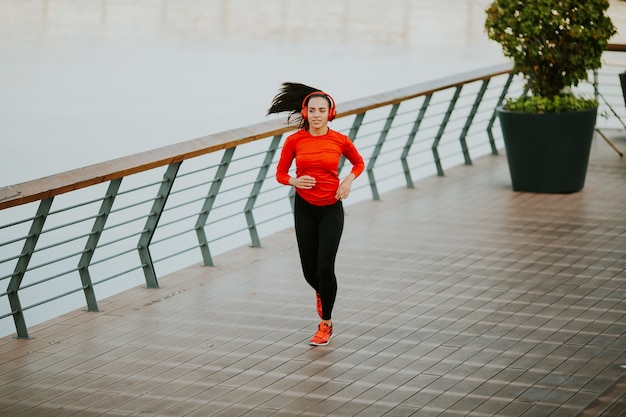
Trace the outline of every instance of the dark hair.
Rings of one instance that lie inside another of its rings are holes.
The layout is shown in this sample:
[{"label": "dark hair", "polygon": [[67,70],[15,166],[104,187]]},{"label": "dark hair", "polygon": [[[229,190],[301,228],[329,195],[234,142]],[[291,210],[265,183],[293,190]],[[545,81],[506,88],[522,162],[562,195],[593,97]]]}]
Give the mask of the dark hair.
[{"label": "dark hair", "polygon": [[320,92],[319,96],[326,98],[331,108],[333,104],[328,96],[320,90],[300,83],[284,82],[279,92],[274,98],[267,114],[279,113],[284,112],[289,112],[288,124],[294,116],[298,124],[300,129],[307,129],[309,125],[308,121],[303,118],[301,114],[302,106],[308,104],[303,102],[307,96],[312,95],[307,99],[307,103],[310,98],[318,96],[312,93]]}]

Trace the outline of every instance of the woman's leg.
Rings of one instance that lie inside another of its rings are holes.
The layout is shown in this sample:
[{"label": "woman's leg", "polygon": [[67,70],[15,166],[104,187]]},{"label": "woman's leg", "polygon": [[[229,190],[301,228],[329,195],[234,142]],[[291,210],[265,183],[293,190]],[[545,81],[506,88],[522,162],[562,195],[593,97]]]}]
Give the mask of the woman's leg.
[{"label": "woman's leg", "polygon": [[337,282],[335,272],[335,262],[344,224],[344,213],[342,203],[338,202],[330,206],[320,207],[309,204],[296,194],[294,208],[295,230],[303,273],[306,281],[320,296],[322,303],[322,320],[330,320],[336,297],[337,289]]},{"label": "woman's leg", "polygon": [[308,284],[319,294],[320,287],[318,276],[318,222],[316,214],[316,207],[308,203],[296,194],[294,206],[294,219],[296,236],[303,274]]},{"label": "woman's leg", "polygon": [[319,226],[317,258],[317,273],[319,285],[319,292],[322,303],[322,320],[331,320],[332,313],[337,293],[337,281],[335,273],[335,262],[344,224],[344,214],[342,204],[343,203],[339,202],[331,206],[323,207],[319,222]]}]

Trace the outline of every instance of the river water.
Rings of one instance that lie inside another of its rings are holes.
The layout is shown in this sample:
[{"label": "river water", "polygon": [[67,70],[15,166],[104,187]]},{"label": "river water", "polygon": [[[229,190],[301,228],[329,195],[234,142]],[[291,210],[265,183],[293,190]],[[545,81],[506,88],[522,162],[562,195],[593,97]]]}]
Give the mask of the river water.
[{"label": "river water", "polygon": [[[497,44],[488,40],[483,29],[484,11],[491,0],[319,0],[312,2],[283,0],[0,0],[0,186],[9,185],[233,128],[264,121],[266,109],[282,81],[299,81],[324,90],[332,94],[338,103],[505,61]],[[616,25],[623,26],[625,2],[613,0],[610,11]]]},{"label": "river water", "polygon": [[504,61],[498,45],[488,40],[483,30],[484,10],[489,2],[485,0],[320,0],[313,2],[273,0],[0,0],[0,186],[9,185],[233,128],[268,120],[264,113],[282,81],[302,82],[329,92],[339,103]]},{"label": "river water", "polygon": [[[311,2],[283,0],[0,0],[0,186],[9,185],[233,128],[264,121],[266,109],[282,81],[299,81],[324,90],[332,94],[340,106],[342,102],[505,61],[498,45],[487,38],[482,26],[489,0],[323,0]],[[612,0],[610,12],[618,27],[624,20],[625,2]]]}]

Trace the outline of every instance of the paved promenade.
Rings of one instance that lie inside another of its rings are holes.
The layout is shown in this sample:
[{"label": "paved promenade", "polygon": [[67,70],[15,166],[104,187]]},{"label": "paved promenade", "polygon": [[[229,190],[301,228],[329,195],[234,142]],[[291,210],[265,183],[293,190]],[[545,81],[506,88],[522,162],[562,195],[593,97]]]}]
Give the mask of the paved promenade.
[{"label": "paved promenade", "polygon": [[[625,416],[626,402],[626,163],[599,136],[594,143],[585,190],[572,195],[541,195],[511,192],[505,155],[476,159],[473,165],[447,170],[445,177],[433,177],[417,182],[414,189],[400,189],[383,195],[381,201],[362,202],[346,208],[346,226],[338,261],[339,293],[334,316],[336,335],[328,346],[312,348],[307,343],[317,325],[314,296],[302,278],[292,229],[264,239],[262,248],[243,248],[215,258],[216,267],[192,266],[160,280],[160,290],[137,288],[100,303],[101,313],[76,311],[30,329],[33,340],[0,339],[0,416],[196,416],[500,416],[523,417]],[[626,133],[611,132],[615,145],[626,151]]]}]

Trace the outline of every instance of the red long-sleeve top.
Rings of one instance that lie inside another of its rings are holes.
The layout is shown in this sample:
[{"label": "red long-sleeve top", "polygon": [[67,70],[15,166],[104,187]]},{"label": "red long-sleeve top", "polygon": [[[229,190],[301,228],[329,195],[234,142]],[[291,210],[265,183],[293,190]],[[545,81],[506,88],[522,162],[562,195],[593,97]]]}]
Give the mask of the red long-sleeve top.
[{"label": "red long-sleeve top", "polygon": [[363,159],[350,139],[345,135],[329,129],[326,134],[319,136],[311,136],[307,130],[302,129],[289,136],[284,143],[276,171],[276,178],[279,183],[289,185],[290,176],[288,172],[294,159],[296,160],[296,177],[308,175],[316,179],[315,187],[308,189],[296,188],[296,192],[310,204],[321,206],[337,203],[336,194],[340,181],[338,173],[338,167],[341,155],[344,155],[353,166],[351,172],[356,178],[362,173],[365,167]]}]

